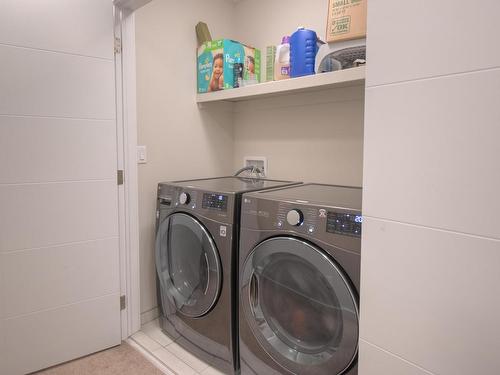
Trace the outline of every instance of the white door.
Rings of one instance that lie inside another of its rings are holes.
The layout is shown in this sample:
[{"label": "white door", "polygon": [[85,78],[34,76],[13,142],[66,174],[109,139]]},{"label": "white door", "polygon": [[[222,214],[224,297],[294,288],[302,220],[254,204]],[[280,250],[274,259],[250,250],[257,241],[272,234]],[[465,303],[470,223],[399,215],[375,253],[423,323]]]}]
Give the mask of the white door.
[{"label": "white door", "polygon": [[119,266],[118,223],[117,150],[113,42],[113,12],[111,0],[0,0],[0,375],[11,375],[28,373],[85,355],[120,343]]}]

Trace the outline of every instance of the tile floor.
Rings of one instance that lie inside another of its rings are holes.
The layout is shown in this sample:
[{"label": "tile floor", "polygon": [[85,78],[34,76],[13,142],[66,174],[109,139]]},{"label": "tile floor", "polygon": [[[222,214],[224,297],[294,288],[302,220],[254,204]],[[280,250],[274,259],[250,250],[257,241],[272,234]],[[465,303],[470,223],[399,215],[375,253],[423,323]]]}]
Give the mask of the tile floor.
[{"label": "tile floor", "polygon": [[162,332],[157,319],[142,326],[141,330],[133,335],[131,339],[170,370],[172,374],[179,375],[224,375],[221,372],[211,367],[178,345]]}]

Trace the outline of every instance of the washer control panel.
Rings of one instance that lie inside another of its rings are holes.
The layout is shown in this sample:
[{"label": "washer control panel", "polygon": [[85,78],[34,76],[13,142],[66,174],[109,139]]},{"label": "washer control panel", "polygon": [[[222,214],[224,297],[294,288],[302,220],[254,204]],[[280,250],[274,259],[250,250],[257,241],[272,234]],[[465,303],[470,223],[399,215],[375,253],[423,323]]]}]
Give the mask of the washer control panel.
[{"label": "washer control panel", "polygon": [[226,211],[227,209],[228,197],[229,196],[217,193],[204,193],[203,196],[202,204],[202,208],[207,209],[212,209],[220,211]]},{"label": "washer control panel", "polygon": [[338,212],[329,211],[327,214],[327,219],[326,232],[332,233],[352,236],[357,237],[361,237],[361,231],[362,223],[363,219],[361,215]]}]

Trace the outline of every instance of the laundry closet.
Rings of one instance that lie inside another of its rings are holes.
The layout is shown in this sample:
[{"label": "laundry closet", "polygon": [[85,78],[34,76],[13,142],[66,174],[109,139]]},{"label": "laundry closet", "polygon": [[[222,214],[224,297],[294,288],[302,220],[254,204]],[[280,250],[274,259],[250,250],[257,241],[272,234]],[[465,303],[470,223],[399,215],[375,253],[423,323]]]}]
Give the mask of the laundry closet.
[{"label": "laundry closet", "polygon": [[[448,332],[465,329],[460,323],[463,310],[451,298],[437,298],[453,294],[452,280],[458,281],[462,278],[455,267],[447,281],[437,270],[449,268],[449,256],[455,259],[454,246],[462,247],[461,260],[471,256],[467,238],[457,233],[472,233],[482,236],[474,246],[481,253],[499,245],[486,238],[498,238],[499,230],[473,212],[491,211],[492,188],[500,188],[498,179],[472,166],[477,162],[495,169],[490,148],[478,146],[498,133],[492,126],[498,116],[493,98],[498,96],[498,69],[500,55],[479,40],[493,40],[491,12],[499,7],[493,0],[476,9],[481,22],[476,33],[469,33],[458,25],[467,18],[465,9],[450,1],[425,5],[393,1],[370,1],[368,8],[368,26],[366,82],[353,82],[344,86],[262,97],[257,96],[239,101],[198,102],[194,65],[195,49],[193,26],[199,21],[207,22],[214,38],[229,37],[264,50],[301,25],[313,29],[322,37],[326,26],[327,0],[308,1],[256,1],[181,3],[154,2],[137,11],[138,143],[147,145],[154,164],[139,165],[141,241],[141,312],[151,311],[156,304],[152,252],[155,185],[158,179],[226,175],[241,167],[245,156],[266,156],[269,177],[359,186],[364,185],[363,208],[365,218],[362,253],[360,371],[377,374],[416,372],[459,373],[469,365],[466,341],[456,340],[440,361],[433,353],[435,334],[448,344],[453,341]],[[471,285],[492,285],[489,274],[481,272]],[[427,304],[433,300],[435,314],[411,307],[413,303]],[[400,257],[403,253],[413,265],[419,264],[427,270],[423,275]],[[475,178],[469,179],[452,155],[456,155]],[[482,129],[477,132],[467,131],[467,119]],[[462,40],[472,50],[464,54],[456,40]],[[420,243],[426,243],[424,252],[432,263],[423,262]],[[470,196],[477,197],[480,209],[467,203]],[[479,329],[487,338],[488,324],[481,323]],[[465,147],[451,134],[459,135],[471,147]],[[476,337],[476,330],[466,328],[466,337]],[[174,49],[172,40],[188,48]],[[472,112],[479,114],[479,123],[468,115]],[[440,284],[441,293],[423,293],[434,290]],[[496,361],[490,356],[484,368]],[[428,20],[424,31],[419,20]],[[478,97],[462,93],[482,92]],[[421,366],[418,370],[406,360]],[[466,200],[457,204],[458,195]],[[459,75],[469,71],[479,71],[473,74]],[[380,369],[369,364],[380,363]],[[485,254],[480,259],[493,259]]]},{"label": "laundry closet", "polygon": [[230,175],[243,166],[244,156],[263,156],[268,159],[268,178],[357,186],[362,186],[364,82],[358,79],[339,88],[319,88],[313,91],[293,92],[267,97],[257,96],[239,101],[196,102],[219,92],[196,95],[196,38],[194,27],[200,19],[208,24],[213,38],[231,38],[259,48],[264,52],[267,45],[277,44],[285,34],[294,32],[301,25],[317,31],[319,37],[323,39],[326,28],[328,0],[294,1],[285,4],[272,1],[245,1],[235,2],[223,0],[206,2],[170,2],[154,1],[136,12],[137,96],[138,145],[147,145],[148,163],[139,165],[139,181],[141,265],[141,312],[147,312],[156,307],[155,277],[153,255],[155,198],[157,183],[161,181]]},{"label": "laundry closet", "polygon": [[[416,264],[422,261],[418,243],[431,241],[426,248],[431,258],[441,254],[429,271],[432,275],[448,263],[446,254],[437,252],[437,241],[446,241],[444,248],[463,247],[468,240],[453,231],[498,237],[498,229],[481,219],[471,222],[482,223],[465,228],[464,211],[458,210],[453,197],[484,191],[483,197],[491,195],[500,182],[473,168],[476,181],[490,181],[483,185],[465,183],[451,155],[464,152],[463,148],[443,134],[466,134],[465,128],[458,129],[451,124],[465,124],[471,105],[486,118],[481,123],[483,135],[475,133],[463,159],[465,164],[489,160],[488,147],[479,154],[471,151],[496,132],[491,126],[495,104],[482,104],[472,97],[459,95],[463,87],[484,88],[486,102],[497,96],[498,71],[486,71],[462,77],[460,72],[498,67],[500,57],[457,26],[466,17],[464,11],[451,1],[422,6],[394,1],[370,1],[368,8],[367,65],[341,83],[278,94],[213,100],[209,96],[224,98],[220,93],[196,94],[195,43],[194,26],[199,20],[208,23],[213,38],[230,38],[261,49],[264,56],[266,46],[278,44],[284,36],[303,26],[316,31],[322,39],[326,29],[328,1],[218,1],[151,2],[136,12],[137,96],[138,144],[148,146],[148,164],[139,165],[139,193],[141,280],[141,311],[144,317],[156,315],[156,292],[153,254],[155,191],[157,182],[163,180],[230,175],[242,166],[245,156],[265,156],[268,162],[268,177],[363,187],[364,225],[361,282],[360,371],[368,374],[405,373],[409,367],[420,374],[407,360],[435,373],[448,373],[449,368],[439,361],[432,361],[433,336],[426,322],[435,319],[435,330],[446,343],[452,339],[447,332],[463,329],[459,318],[444,321],[435,315],[416,316],[410,307],[414,295],[425,305],[427,300],[419,291],[435,289],[436,277],[446,296],[452,286],[437,276],[424,277],[401,259],[392,267],[393,260],[403,253]],[[446,363],[456,363],[453,373],[459,373],[466,347],[464,342],[444,354]],[[431,298],[440,314],[453,315],[455,303],[448,299],[440,301],[433,292]],[[474,52],[465,56],[452,40],[466,39]],[[477,10],[486,21],[491,19],[489,12],[499,5],[489,1],[487,6]],[[497,245],[484,238],[474,246],[485,250]],[[416,334],[410,326],[428,334],[418,335],[417,344],[409,345],[408,337]],[[429,29],[424,34],[417,19],[429,19]],[[493,20],[483,23],[478,33],[486,38],[487,28]],[[448,237],[429,227],[450,230]],[[487,212],[491,208],[480,198],[482,209]],[[451,280],[458,280],[462,277],[454,271]],[[411,291],[401,294],[398,285]],[[441,32],[441,26],[457,35]],[[466,203],[469,213],[478,211]],[[484,283],[492,278],[481,274]],[[371,364],[383,363],[379,370]],[[483,56],[475,61],[471,55]],[[407,227],[406,222],[419,227]],[[466,335],[475,335],[472,329]],[[387,335],[395,330],[396,336]]]},{"label": "laundry closet", "polygon": [[[159,293],[155,255],[157,222],[179,207],[223,210],[233,194],[246,205],[239,213],[245,228],[242,250],[255,264],[238,259],[247,300],[255,302],[266,286],[254,277],[274,274],[293,281],[293,268],[271,267],[265,272],[268,233],[277,233],[276,248],[293,251],[317,265],[348,269],[353,263],[348,260],[327,263],[316,251],[327,234],[339,232],[344,222],[357,234],[362,222],[362,236],[342,236],[348,250],[360,257],[352,271],[360,280],[344,289],[343,297],[360,303],[347,308],[353,340],[339,350],[357,358],[334,371],[354,370],[361,375],[496,374],[500,366],[499,345],[500,287],[500,224],[495,214],[500,210],[498,166],[500,130],[500,50],[498,46],[500,2],[368,0],[366,65],[329,73],[201,94],[197,92],[197,45],[195,27],[200,20],[208,25],[213,39],[230,38],[262,50],[261,80],[265,81],[266,47],[280,44],[301,25],[324,39],[329,0],[182,0],[82,0],[64,1],[4,0],[0,2],[0,247],[0,374],[27,374],[142,338],[141,348],[178,367],[177,374],[206,375],[215,373],[194,354],[178,349],[157,327]],[[192,194],[196,184],[174,185],[175,195],[158,188],[158,183],[233,175],[247,159],[266,159],[266,178],[312,183],[264,193]],[[313,345],[300,353],[278,343],[276,347],[287,360],[266,362],[282,371],[294,356],[306,364],[330,360],[332,351],[319,353]],[[324,184],[351,186],[342,192],[321,211]],[[228,235],[226,223],[219,221],[214,230],[221,238]],[[308,207],[316,204],[318,222],[308,221]],[[300,313],[288,315],[290,322],[310,323]],[[258,304],[242,304],[249,312],[261,314]],[[308,333],[292,327],[298,338],[320,330],[317,325]],[[244,355],[251,359],[254,341],[249,340]],[[270,325],[260,325],[262,335],[268,334]],[[326,282],[350,284],[339,277]],[[217,257],[205,259],[217,269]],[[333,328],[337,319],[321,321]],[[304,374],[300,366],[288,372]],[[292,243],[282,240],[292,233]],[[207,300],[206,312],[214,301]],[[334,249],[326,258],[335,258]]]}]

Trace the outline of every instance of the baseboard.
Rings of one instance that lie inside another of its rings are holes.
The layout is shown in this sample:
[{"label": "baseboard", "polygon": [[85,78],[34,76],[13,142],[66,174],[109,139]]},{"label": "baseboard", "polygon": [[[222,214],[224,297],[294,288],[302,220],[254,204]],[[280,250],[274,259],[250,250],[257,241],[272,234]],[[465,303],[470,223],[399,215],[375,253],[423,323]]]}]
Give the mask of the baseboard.
[{"label": "baseboard", "polygon": [[150,322],[154,320],[159,317],[159,312],[158,307],[155,307],[152,309],[141,313],[141,326]]}]

